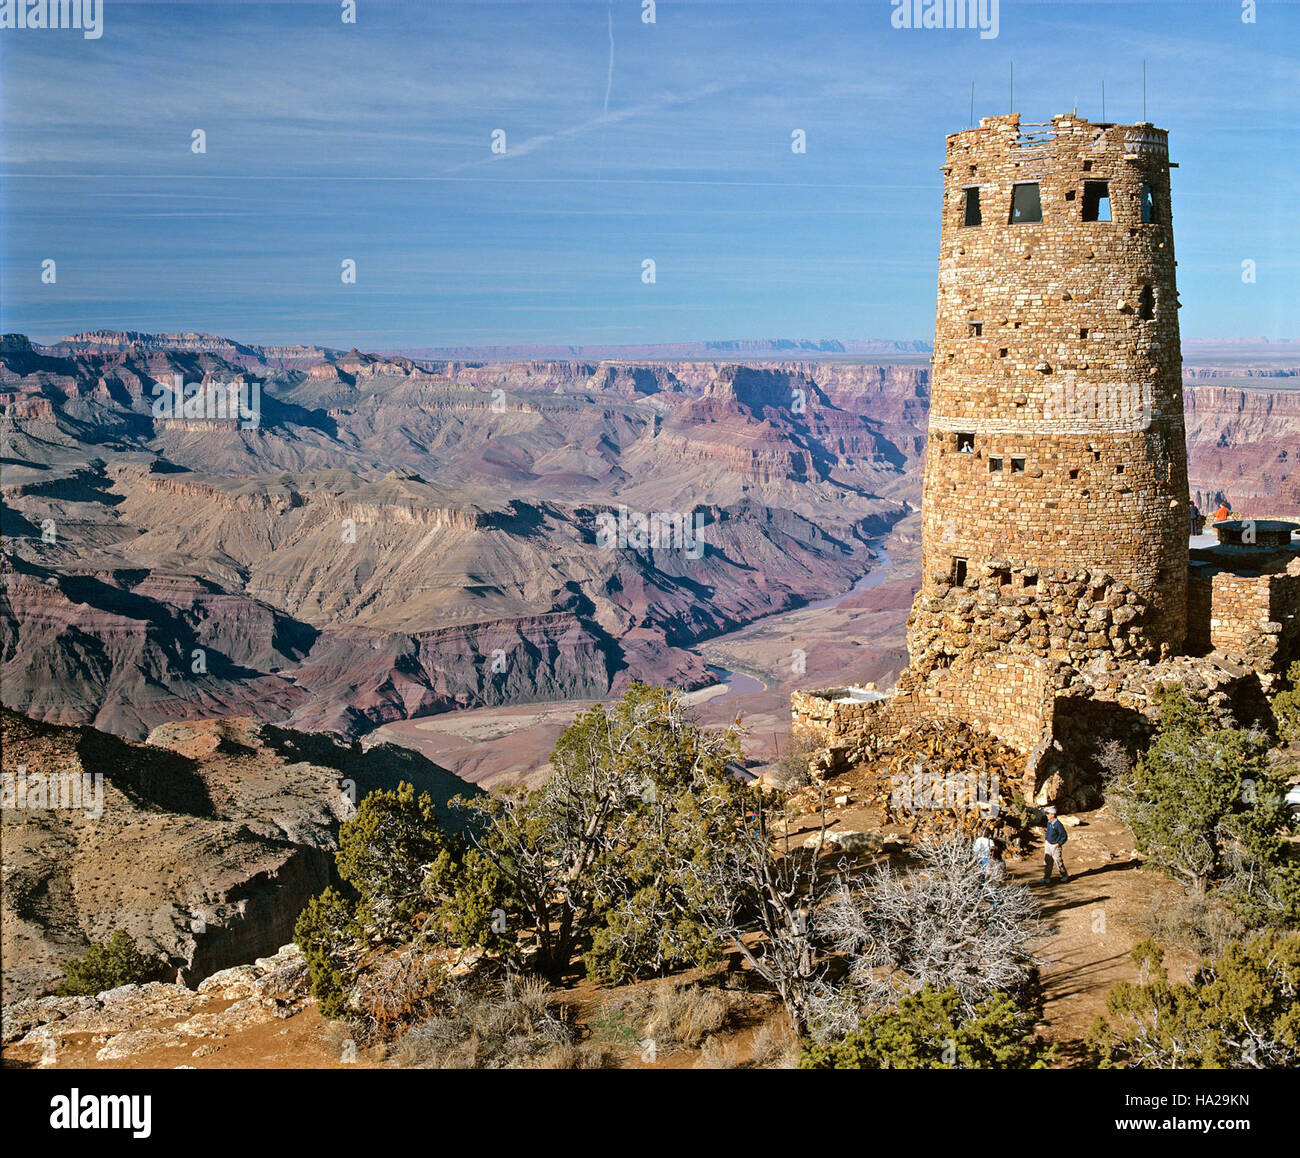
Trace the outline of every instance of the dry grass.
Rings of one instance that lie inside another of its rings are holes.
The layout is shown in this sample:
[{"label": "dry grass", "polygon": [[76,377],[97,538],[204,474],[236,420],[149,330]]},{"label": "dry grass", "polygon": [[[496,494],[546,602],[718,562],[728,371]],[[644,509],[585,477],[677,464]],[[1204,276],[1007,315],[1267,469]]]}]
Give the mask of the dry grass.
[{"label": "dry grass", "polygon": [[411,1028],[397,1044],[393,1054],[396,1064],[404,1068],[467,1069],[521,1068],[542,1065],[548,1068],[593,1068],[598,1057],[590,1051],[578,1050],[568,1009],[557,1001],[545,983],[537,979],[509,977],[502,982],[478,985],[472,989],[456,989],[450,993],[446,1011]]},{"label": "dry grass", "polygon": [[751,1043],[747,1068],[766,1069],[791,1069],[796,1067],[799,1053],[799,1042],[787,1022],[782,1018],[764,1024],[755,1035]]},{"label": "dry grass", "polygon": [[641,1040],[653,1042],[656,1052],[698,1048],[710,1037],[733,1025],[739,1002],[735,995],[716,989],[692,984],[684,986],[661,986],[655,989],[636,992],[609,1004],[609,1020],[619,1019],[638,1025]]},{"label": "dry grass", "polygon": [[1186,950],[1199,956],[1218,956],[1230,941],[1238,940],[1249,934],[1250,929],[1236,914],[1229,903],[1212,893],[1199,896],[1193,894],[1178,898],[1161,900],[1137,917],[1136,923],[1143,934],[1161,945]]}]

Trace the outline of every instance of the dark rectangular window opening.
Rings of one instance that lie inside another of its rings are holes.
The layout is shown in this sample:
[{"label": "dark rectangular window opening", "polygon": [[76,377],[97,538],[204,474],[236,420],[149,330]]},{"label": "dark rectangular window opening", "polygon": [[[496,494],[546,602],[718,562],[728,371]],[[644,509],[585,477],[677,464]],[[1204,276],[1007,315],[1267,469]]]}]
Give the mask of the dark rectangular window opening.
[{"label": "dark rectangular window opening", "polygon": [[1121,463],[1116,465],[1115,470],[1116,475],[1125,473],[1125,465]]},{"label": "dark rectangular window opening", "polygon": [[1081,328],[1079,331],[1079,335],[1080,339],[1087,339],[1090,331],[1086,328]]},{"label": "dark rectangular window opening", "polygon": [[1036,575],[1031,575],[1027,574],[1023,576],[1023,586],[1027,589],[1035,589],[1039,583]]},{"label": "dark rectangular window opening", "polygon": [[1000,457],[992,457],[988,460],[990,473],[995,473],[1003,471],[1003,459]]},{"label": "dark rectangular window opening", "polygon": [[1100,462],[1101,458],[1101,452],[1097,450],[1093,450],[1093,462]]},{"label": "dark rectangular window opening", "polygon": [[1010,585],[1011,581],[1011,573],[1009,568],[997,568],[993,570],[992,577],[997,583],[1000,586]]},{"label": "dark rectangular window opening", "polygon": [[957,441],[957,451],[960,453],[973,453],[974,449],[974,441],[975,437],[973,433],[958,433],[956,437]]},{"label": "dark rectangular window opening", "polygon": [[1065,199],[1068,201],[1074,201],[1076,198],[1076,194],[1074,190],[1070,190],[1065,193]]},{"label": "dark rectangular window opening", "polygon": [[1022,457],[1011,457],[1011,473],[1015,474],[1024,473],[1026,466],[1026,459]]},{"label": "dark rectangular window opening", "polygon": [[981,337],[983,333],[983,324],[980,322],[971,322],[969,325],[969,336],[974,337]]},{"label": "dark rectangular window opening", "polygon": [[1083,191],[1082,220],[1086,222],[1111,222],[1111,209],[1107,181],[1085,181]]},{"label": "dark rectangular window opening", "polygon": [[1158,221],[1152,186],[1145,184],[1141,188],[1140,197],[1141,223],[1153,223]]},{"label": "dark rectangular window opening", "polygon": [[1008,356],[1008,348],[1000,348],[999,353],[999,358],[1004,358]]},{"label": "dark rectangular window opening", "polygon": [[954,557],[953,561],[951,578],[953,586],[963,586],[966,582],[968,570],[968,560],[964,558]]},{"label": "dark rectangular window opening", "polygon": [[1079,470],[1076,468],[1069,470],[1069,478],[1072,480],[1077,480],[1079,476]]},{"label": "dark rectangular window opening", "polygon": [[1092,163],[1089,159],[1088,161],[1084,161],[1082,167],[1084,172],[1090,172],[1092,169]]},{"label": "dark rectangular window opening", "polygon": [[1017,184],[1013,186],[1010,224],[1037,223],[1042,222],[1042,214],[1039,185],[1037,182]]},{"label": "dark rectangular window opening", "polygon": [[1139,317],[1143,320],[1153,320],[1155,315],[1155,306],[1154,291],[1150,285],[1143,285],[1139,301]]},{"label": "dark rectangular window opening", "polygon": [[976,227],[982,225],[982,219],[980,203],[980,191],[978,187],[971,187],[964,190],[964,217],[963,224],[967,227]]}]

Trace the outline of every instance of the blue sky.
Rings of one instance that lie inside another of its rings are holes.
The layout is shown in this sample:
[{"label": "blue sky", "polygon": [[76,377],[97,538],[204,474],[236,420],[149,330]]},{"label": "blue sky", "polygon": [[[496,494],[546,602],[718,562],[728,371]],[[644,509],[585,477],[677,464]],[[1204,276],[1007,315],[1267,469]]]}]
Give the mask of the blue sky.
[{"label": "blue sky", "polygon": [[[888,1],[687,3],[659,0],[654,24],[642,23],[642,2],[386,3],[358,0],[356,24],[343,24],[337,3],[107,3],[99,40],[71,31],[0,30],[0,326],[46,341],[80,329],[199,330],[255,341],[310,341],[365,348],[538,343],[607,344],[774,337],[931,338],[944,135],[967,126],[973,81],[976,117],[1008,111],[1008,65],[1014,61],[1016,108],[1031,122],[1071,108],[1099,120],[1104,79],[1107,120],[1142,119],[1142,60],[1147,59],[1147,118],[1170,131],[1183,337],[1300,337],[1300,4],[1259,3],[1255,24],[1242,23],[1240,3],[1000,3],[997,38],[959,29],[896,30]],[[342,260],[357,262],[356,284],[340,281]],[[56,284],[41,283],[43,260],[57,261]],[[807,133],[806,155],[791,152],[792,130]],[[1258,263],[1255,284],[1241,282],[1244,259]],[[505,156],[490,152],[495,129],[506,132]],[[192,130],[206,132],[206,154],[192,153]],[[642,283],[644,260],[656,262],[656,283]]]}]

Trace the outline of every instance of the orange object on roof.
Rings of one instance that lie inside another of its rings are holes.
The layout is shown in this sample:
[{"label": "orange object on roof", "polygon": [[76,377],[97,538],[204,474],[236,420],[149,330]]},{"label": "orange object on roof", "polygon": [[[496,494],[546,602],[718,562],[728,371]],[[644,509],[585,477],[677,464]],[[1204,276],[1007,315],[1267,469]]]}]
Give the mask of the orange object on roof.
[{"label": "orange object on roof", "polygon": [[1227,520],[1231,517],[1231,512],[1226,503],[1221,503],[1214,516],[1215,522]]}]

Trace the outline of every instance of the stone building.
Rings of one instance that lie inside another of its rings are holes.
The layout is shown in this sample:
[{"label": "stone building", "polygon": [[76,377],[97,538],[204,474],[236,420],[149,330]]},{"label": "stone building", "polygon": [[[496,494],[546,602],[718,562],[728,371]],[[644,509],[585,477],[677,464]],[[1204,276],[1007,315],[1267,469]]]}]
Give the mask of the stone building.
[{"label": "stone building", "polygon": [[909,649],[915,663],[946,662],[985,641],[1017,641],[1039,656],[1079,661],[1106,653],[1157,658],[1181,648],[1185,627],[1189,510],[1179,334],[1166,133],[1149,125],[1092,124],[1076,116],[1058,116],[1048,125],[1022,128],[1018,115],[989,118],[948,138],[940,246],[938,299],[923,513],[923,592],[909,629]]},{"label": "stone building", "polygon": [[794,728],[823,737],[827,768],[869,757],[923,720],[960,719],[1028,755],[1025,791],[1030,798],[1083,808],[1095,800],[1100,741],[1115,737],[1134,747],[1152,730],[1155,688],[1176,681],[1220,707],[1238,701],[1248,716],[1282,664],[1300,649],[1300,553],[1287,522],[1221,525],[1220,545],[1191,552],[1192,515],[1188,491],[1167,133],[1148,124],[1098,124],[1070,114],[1028,127],[1016,114],[988,118],[947,138],[929,430],[922,511],[922,580],[908,624],[909,665],[888,697],[866,702],[835,688],[793,695]]}]

